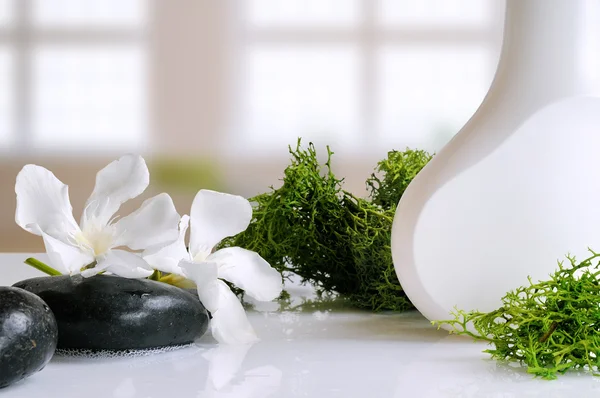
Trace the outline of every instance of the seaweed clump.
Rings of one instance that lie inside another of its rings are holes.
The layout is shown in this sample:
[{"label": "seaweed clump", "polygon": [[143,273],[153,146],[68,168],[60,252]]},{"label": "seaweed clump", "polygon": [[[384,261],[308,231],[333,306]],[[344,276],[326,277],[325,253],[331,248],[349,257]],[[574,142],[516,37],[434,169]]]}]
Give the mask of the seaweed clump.
[{"label": "seaweed clump", "polygon": [[502,299],[502,306],[496,310],[488,313],[474,311],[468,312],[457,310],[453,313],[454,319],[432,322],[439,326],[446,324],[452,327],[451,333],[470,336],[475,339],[488,342],[493,348],[485,350],[495,360],[519,364],[527,368],[527,372],[546,379],[556,379],[558,375],[570,370],[580,370],[589,372],[596,376],[600,376],[600,274],[598,258],[600,254],[593,252],[590,257],[580,262],[573,257],[567,255],[568,265],[560,261],[558,269],[551,275],[549,280],[533,283],[529,278],[529,284],[507,293]]},{"label": "seaweed clump", "polygon": [[303,149],[299,139],[296,148],[289,148],[292,162],[285,168],[282,186],[249,199],[254,205],[253,219],[246,231],[223,242],[227,246],[239,246],[257,252],[286,277],[293,273],[315,286],[319,292],[337,293],[355,306],[375,311],[388,310],[402,311],[413,308],[398,281],[393,265],[390,246],[392,221],[397,202],[412,179],[431,157],[422,151],[390,152],[387,159],[380,162],[377,171],[385,173],[381,177],[374,173],[367,182],[372,200],[357,197],[343,189],[343,180],[336,177],[332,171],[331,164],[333,152],[327,147],[327,161],[322,165],[318,162],[315,146],[311,143]]}]

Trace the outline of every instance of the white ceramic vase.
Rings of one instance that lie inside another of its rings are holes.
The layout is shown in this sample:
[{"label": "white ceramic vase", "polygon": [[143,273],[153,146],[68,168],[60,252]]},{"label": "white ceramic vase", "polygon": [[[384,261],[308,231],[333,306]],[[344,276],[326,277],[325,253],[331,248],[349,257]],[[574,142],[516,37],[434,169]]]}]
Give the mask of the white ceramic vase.
[{"label": "white ceramic vase", "polygon": [[489,311],[498,307],[502,296],[508,291],[528,283],[528,275],[534,280],[544,279],[557,268],[557,261],[570,253],[582,258],[590,247],[600,251],[600,104],[598,78],[600,71],[600,0],[507,0],[503,47],[497,72],[491,87],[481,106],[460,132],[440,151],[409,186],[399,204],[392,230],[392,253],[398,277],[408,296],[419,310],[430,320],[447,319],[454,307],[469,310]]}]

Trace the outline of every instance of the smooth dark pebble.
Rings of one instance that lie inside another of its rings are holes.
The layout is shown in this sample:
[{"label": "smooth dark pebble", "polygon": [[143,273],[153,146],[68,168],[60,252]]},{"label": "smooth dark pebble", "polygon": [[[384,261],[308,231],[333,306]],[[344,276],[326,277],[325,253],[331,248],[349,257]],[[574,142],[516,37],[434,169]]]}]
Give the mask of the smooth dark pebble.
[{"label": "smooth dark pebble", "polygon": [[56,317],[59,333],[58,348],[65,349],[108,350],[147,349],[188,344],[200,337],[207,331],[209,320],[208,313],[197,297],[177,287],[163,283],[144,279],[129,279],[116,276],[98,275],[89,278],[85,278],[78,276],[60,276],[35,278],[22,281],[14,285],[27,290],[39,296],[50,306]]},{"label": "smooth dark pebble", "polygon": [[51,359],[56,349],[58,337],[58,330],[55,318],[48,305],[39,297],[25,290],[14,287],[0,287],[0,388],[4,387],[30,376],[42,370]]}]

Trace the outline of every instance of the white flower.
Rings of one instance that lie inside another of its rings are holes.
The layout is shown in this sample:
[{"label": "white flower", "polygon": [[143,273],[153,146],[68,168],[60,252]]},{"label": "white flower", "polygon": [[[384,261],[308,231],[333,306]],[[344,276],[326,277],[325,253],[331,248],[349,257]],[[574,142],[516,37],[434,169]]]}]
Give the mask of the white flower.
[{"label": "white flower", "polygon": [[[42,236],[52,266],[62,273],[71,275],[81,273],[85,276],[90,276],[104,270],[125,277],[136,278],[149,276],[153,271],[140,255],[115,248],[128,247],[133,250],[143,250],[151,246],[169,243],[177,239],[179,216],[170,197],[166,194],[160,194],[145,201],[139,209],[126,217],[116,220],[115,214],[123,203],[141,194],[149,184],[149,173],[145,162],[141,156],[127,155],[113,162],[97,173],[95,188],[87,202],[79,226],[74,219],[68,193],[68,187],[59,180],[48,169],[35,165],[25,165],[17,176],[15,189],[17,196],[16,223],[24,229],[34,234]],[[95,262],[95,266],[82,272],[82,268]]]},{"label": "white flower", "polygon": [[[143,257],[154,267],[162,271],[181,275],[192,280],[196,283],[199,296],[202,303],[212,315],[211,326],[213,337],[221,343],[234,344],[246,344],[257,340],[256,335],[239,300],[222,279],[229,281],[244,290],[246,294],[260,301],[269,301],[278,297],[282,289],[281,275],[256,253],[237,247],[230,247],[216,251],[212,250],[223,238],[235,235],[247,229],[252,217],[252,208],[249,202],[243,197],[207,190],[200,190],[194,199],[189,217],[183,216],[180,223],[180,233],[178,241],[160,248],[153,248],[143,252]],[[191,220],[191,224],[189,253],[185,244],[185,235]]]}]

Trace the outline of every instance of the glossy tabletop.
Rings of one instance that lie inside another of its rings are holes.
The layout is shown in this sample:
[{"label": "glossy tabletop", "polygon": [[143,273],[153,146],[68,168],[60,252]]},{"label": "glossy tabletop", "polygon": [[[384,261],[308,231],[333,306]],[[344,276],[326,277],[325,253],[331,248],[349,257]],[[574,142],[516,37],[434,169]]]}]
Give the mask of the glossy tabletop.
[{"label": "glossy tabletop", "polygon": [[[240,398],[253,397],[494,397],[600,397],[600,379],[584,374],[568,374],[555,381],[536,380],[519,368],[513,368],[493,362],[482,351],[487,346],[435,329],[418,312],[377,314],[350,310],[335,303],[316,306],[302,303],[313,294],[310,288],[293,285],[289,288],[293,298],[293,309],[282,309],[275,303],[259,306],[249,313],[250,320],[262,340],[250,346],[219,346],[207,335],[191,346],[173,351],[138,357],[96,358],[55,357],[43,371],[25,380],[0,391],[1,398],[31,397],[138,398],[163,397],[181,398],[224,397]],[[0,254],[0,285],[8,285],[25,278],[37,275],[37,271],[21,264],[27,254]]]}]

